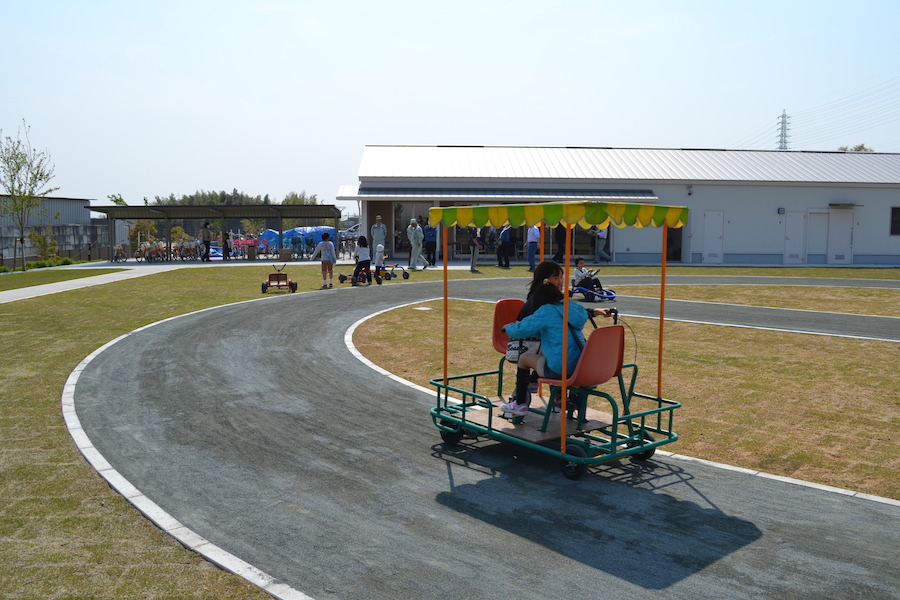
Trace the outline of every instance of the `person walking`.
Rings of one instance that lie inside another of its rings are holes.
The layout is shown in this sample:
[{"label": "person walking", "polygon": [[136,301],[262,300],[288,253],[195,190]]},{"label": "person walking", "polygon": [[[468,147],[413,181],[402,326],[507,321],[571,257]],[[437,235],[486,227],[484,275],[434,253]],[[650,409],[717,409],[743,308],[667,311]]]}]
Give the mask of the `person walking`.
[{"label": "person walking", "polygon": [[467,231],[470,237],[469,242],[469,247],[471,256],[470,265],[470,271],[473,273],[481,273],[477,268],[478,256],[479,251],[482,247],[482,243],[479,237],[479,229],[476,227],[468,227]]},{"label": "person walking", "polygon": [[210,226],[208,221],[204,223],[200,232],[201,240],[203,245],[204,253],[202,260],[204,262],[211,262],[211,249],[212,233],[209,226]]},{"label": "person walking", "polygon": [[321,289],[333,288],[333,267],[337,260],[336,255],[335,246],[330,240],[330,235],[327,231],[322,234],[322,241],[318,243],[310,259],[314,260],[317,256],[321,256],[321,272],[323,281]]},{"label": "person walking", "polygon": [[611,262],[611,256],[605,251],[608,235],[608,228],[598,229],[593,227],[590,232],[595,239],[594,254],[595,264],[599,264],[601,260],[608,262]]},{"label": "person walking", "polygon": [[429,265],[428,261],[421,255],[424,236],[423,228],[419,227],[416,219],[412,218],[407,229],[407,236],[410,242],[409,268],[413,271],[418,270],[418,266],[421,260],[424,270]]}]

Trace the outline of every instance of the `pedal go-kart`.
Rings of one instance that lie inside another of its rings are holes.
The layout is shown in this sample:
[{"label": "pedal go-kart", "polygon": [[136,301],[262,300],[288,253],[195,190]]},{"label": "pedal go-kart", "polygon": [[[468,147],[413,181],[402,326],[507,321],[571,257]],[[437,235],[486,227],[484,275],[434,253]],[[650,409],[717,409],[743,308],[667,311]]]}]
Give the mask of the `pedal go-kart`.
[{"label": "pedal go-kart", "polygon": [[284,271],[286,263],[279,268],[277,265],[273,265],[274,271],[269,273],[268,278],[261,283],[261,292],[266,294],[269,288],[288,288],[291,293],[296,292],[298,288],[298,282],[289,279],[287,274]]},{"label": "pedal go-kart", "polygon": [[371,270],[366,267],[359,272],[354,281],[353,275],[339,274],[338,279],[339,283],[344,283],[350,281],[352,285],[371,284],[373,277],[375,277],[377,282],[380,283],[377,276],[373,274]]},{"label": "pedal go-kart", "polygon": [[[444,375],[429,381],[436,389],[436,404],[431,410],[431,417],[445,444],[456,445],[466,438],[482,437],[515,444],[560,459],[561,472],[569,479],[580,479],[590,466],[625,458],[645,460],[653,456],[657,447],[677,441],[678,436],[673,429],[674,412],[681,404],[662,397],[662,353],[665,289],[665,256],[663,252],[659,350],[656,394],[637,392],[638,366],[632,363],[624,364],[625,335],[623,326],[618,324],[595,329],[588,338],[572,376],[558,380],[540,379],[540,385],[550,393],[534,396],[526,416],[505,416],[499,405],[506,402],[503,392],[508,337],[501,329],[515,320],[524,301],[517,299],[504,299],[495,304],[492,339],[494,348],[503,355],[496,369],[459,375],[449,375],[449,341],[444,337]],[[683,207],[605,202],[553,202],[542,204],[430,208],[430,222],[445,227],[443,241],[448,238],[446,228],[455,225],[467,226],[502,225],[508,222],[514,226],[540,224],[551,227],[561,223],[567,226],[566,248],[570,248],[572,228],[576,225],[606,227],[611,224],[661,227],[663,232],[662,249],[666,248],[668,227],[682,227],[687,221],[687,209]],[[585,394],[588,400],[578,410],[577,419],[569,419],[569,391]],[[483,380],[497,379],[496,392],[486,389]],[[564,314],[561,326],[568,321],[568,304],[564,303]],[[567,266],[563,282],[569,288],[570,276]],[[569,337],[564,333],[563,358]],[[445,292],[445,319],[449,313],[446,307],[449,298]],[[564,357],[563,372],[568,371]]]},{"label": "pedal go-kart", "polygon": [[[576,294],[582,294],[582,300],[586,302],[603,301],[614,301],[616,298],[616,292],[611,289],[605,288],[601,285],[595,286],[590,288],[578,285],[569,289],[568,293],[568,297],[572,298]],[[590,274],[595,273],[595,271]]]}]

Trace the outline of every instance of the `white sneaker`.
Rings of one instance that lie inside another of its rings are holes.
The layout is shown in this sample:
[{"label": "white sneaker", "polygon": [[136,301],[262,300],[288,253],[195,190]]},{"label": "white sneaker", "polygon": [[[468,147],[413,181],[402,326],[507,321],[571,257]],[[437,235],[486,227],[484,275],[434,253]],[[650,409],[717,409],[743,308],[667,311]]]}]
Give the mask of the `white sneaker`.
[{"label": "white sneaker", "polygon": [[524,416],[528,414],[528,406],[519,404],[514,401],[509,402],[500,406],[501,411],[511,414],[515,416]]}]

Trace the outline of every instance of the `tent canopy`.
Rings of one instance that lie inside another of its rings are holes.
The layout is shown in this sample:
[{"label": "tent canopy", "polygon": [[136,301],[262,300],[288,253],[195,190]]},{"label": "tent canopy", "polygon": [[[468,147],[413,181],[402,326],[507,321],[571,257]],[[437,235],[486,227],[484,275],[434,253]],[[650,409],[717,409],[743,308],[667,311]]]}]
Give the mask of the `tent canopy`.
[{"label": "tent canopy", "polygon": [[604,230],[611,224],[619,228],[633,226],[638,228],[650,226],[659,227],[666,223],[671,229],[686,226],[688,215],[687,207],[652,204],[615,202],[566,201],[560,202],[441,207],[432,207],[429,214],[431,225],[436,226],[440,223],[446,226],[458,225],[462,227],[474,226],[481,227],[486,225],[501,226],[508,223],[513,226],[531,226],[542,222],[551,227],[561,223],[573,227],[577,225],[586,228],[594,226]]}]

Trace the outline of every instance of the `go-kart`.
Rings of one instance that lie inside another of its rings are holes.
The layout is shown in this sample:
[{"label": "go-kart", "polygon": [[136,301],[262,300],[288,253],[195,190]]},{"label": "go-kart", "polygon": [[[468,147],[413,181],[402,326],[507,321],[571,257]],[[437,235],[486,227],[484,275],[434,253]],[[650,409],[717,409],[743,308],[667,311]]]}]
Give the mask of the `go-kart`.
[{"label": "go-kart", "polygon": [[[581,479],[590,466],[626,458],[648,460],[659,446],[675,442],[679,438],[673,429],[674,412],[681,404],[662,396],[662,358],[666,264],[664,252],[662,256],[657,382],[655,393],[636,392],[638,365],[624,362],[625,334],[622,324],[596,328],[587,340],[573,371],[566,364],[568,334],[563,333],[562,371],[573,373],[559,380],[539,379],[540,386],[549,386],[550,394],[533,396],[525,415],[505,413],[501,405],[507,402],[503,389],[508,340],[504,327],[516,320],[524,301],[504,298],[495,305],[492,335],[493,346],[502,356],[496,369],[458,375],[450,375],[449,339],[444,338],[443,375],[429,380],[436,390],[436,402],[431,409],[431,418],[445,444],[452,447],[466,439],[483,437],[513,444],[560,459],[561,472],[569,479]],[[448,229],[462,218],[479,226],[509,223],[516,226],[540,223],[552,227],[560,223],[566,226],[566,265],[570,264],[571,230],[577,225],[661,227],[663,250],[667,247],[668,227],[683,227],[687,220],[686,207],[656,205],[647,210],[645,205],[615,202],[550,202],[480,207],[431,207],[430,223],[443,226],[444,253],[447,252]],[[444,286],[444,332],[449,331],[448,291]],[[579,398],[588,397],[583,404],[574,408],[568,392]],[[565,331],[569,304],[565,302],[560,327]],[[566,266],[563,281],[568,289],[571,276]],[[597,290],[586,290],[595,299]]]},{"label": "go-kart", "polygon": [[291,293],[296,292],[298,288],[298,282],[289,279],[287,274],[283,272],[286,266],[286,262],[280,268],[273,264],[274,272],[270,272],[266,280],[261,283],[261,289],[262,293],[266,293],[270,287],[275,288],[288,288]]}]

